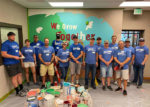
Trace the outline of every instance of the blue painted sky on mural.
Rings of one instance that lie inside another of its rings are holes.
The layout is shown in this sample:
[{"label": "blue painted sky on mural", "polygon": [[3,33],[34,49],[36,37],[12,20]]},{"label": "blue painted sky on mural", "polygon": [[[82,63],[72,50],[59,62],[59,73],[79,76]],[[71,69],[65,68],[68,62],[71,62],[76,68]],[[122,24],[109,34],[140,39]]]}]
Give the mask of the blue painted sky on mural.
[{"label": "blue painted sky on mural", "polygon": [[[57,12],[59,13],[55,13],[60,17],[61,22],[65,24],[66,25],[77,25],[77,29],[76,30],[66,29],[65,30],[66,33],[70,34],[74,34],[79,33],[79,39],[82,31],[82,34],[85,34],[85,36],[88,34],[95,34],[95,37],[96,39],[99,35],[102,39],[102,41],[107,40],[111,41],[111,36],[113,35],[114,31],[110,25],[109,26],[108,22],[104,21],[104,19],[100,18],[100,19],[94,16],[86,17],[86,15],[82,14],[76,14],[69,12]],[[88,28],[86,31],[87,24],[86,26],[86,22],[88,23],[89,21],[89,24],[88,25],[92,28]],[[87,45],[89,42],[85,40],[84,43],[84,45]],[[84,41],[83,35],[82,38]],[[93,24],[92,25],[92,26],[89,25]],[[73,43],[73,41],[70,42]]]}]

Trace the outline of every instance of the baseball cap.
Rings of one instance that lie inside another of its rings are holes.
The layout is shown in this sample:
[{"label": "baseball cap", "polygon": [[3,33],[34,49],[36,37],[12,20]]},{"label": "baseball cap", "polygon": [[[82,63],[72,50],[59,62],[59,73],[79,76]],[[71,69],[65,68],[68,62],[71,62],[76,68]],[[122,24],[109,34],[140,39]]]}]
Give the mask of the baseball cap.
[{"label": "baseball cap", "polygon": [[140,38],[139,41],[140,42],[144,42],[145,41],[144,38]]},{"label": "baseball cap", "polygon": [[97,40],[101,40],[101,37],[97,37]]},{"label": "baseball cap", "polygon": [[73,39],[77,39],[78,37],[79,36],[75,35],[74,34]]},{"label": "baseball cap", "polygon": [[109,41],[107,40],[105,40],[104,43],[109,43]]},{"label": "baseball cap", "polygon": [[124,41],[126,42],[130,42],[130,39],[128,38]]},{"label": "baseball cap", "polygon": [[15,33],[11,32],[10,32],[6,35],[9,36],[15,35]]}]

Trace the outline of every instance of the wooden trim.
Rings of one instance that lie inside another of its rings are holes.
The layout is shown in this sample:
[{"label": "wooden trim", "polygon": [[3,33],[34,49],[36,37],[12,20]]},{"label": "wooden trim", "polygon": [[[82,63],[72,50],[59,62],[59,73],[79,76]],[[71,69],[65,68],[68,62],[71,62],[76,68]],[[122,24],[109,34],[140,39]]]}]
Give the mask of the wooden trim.
[{"label": "wooden trim", "polygon": [[144,77],[144,80],[150,80],[150,77]]},{"label": "wooden trim", "polygon": [[0,99],[0,103],[6,99],[10,94],[14,92],[14,89],[12,89],[12,90],[2,97]]}]

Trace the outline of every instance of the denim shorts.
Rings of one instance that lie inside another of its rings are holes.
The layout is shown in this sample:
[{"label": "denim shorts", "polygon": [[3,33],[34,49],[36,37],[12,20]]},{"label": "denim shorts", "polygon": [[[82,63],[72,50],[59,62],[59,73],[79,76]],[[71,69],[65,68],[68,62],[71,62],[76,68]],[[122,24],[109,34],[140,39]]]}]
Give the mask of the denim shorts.
[{"label": "denim shorts", "polygon": [[112,71],[112,65],[107,66],[105,65],[101,65],[101,71],[102,77],[112,77],[113,72]]}]

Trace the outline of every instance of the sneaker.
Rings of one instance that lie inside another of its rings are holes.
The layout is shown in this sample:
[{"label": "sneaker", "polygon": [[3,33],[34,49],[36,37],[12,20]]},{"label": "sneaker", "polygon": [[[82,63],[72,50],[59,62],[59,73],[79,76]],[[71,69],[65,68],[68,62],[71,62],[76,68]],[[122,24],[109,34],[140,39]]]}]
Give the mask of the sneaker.
[{"label": "sneaker", "polygon": [[114,81],[113,84],[116,85],[117,85],[117,81]]},{"label": "sneaker", "polygon": [[113,90],[111,86],[107,86],[107,87],[110,91],[114,91]]},{"label": "sneaker", "polygon": [[41,89],[44,89],[45,87],[45,85],[43,85],[42,84]]},{"label": "sneaker", "polygon": [[51,83],[51,86],[54,86],[54,83]]},{"label": "sneaker", "polygon": [[94,85],[91,86],[93,87],[91,88],[96,89],[96,86]]},{"label": "sneaker", "polygon": [[18,92],[19,93],[15,95],[17,96],[22,97],[24,97],[26,96],[26,92],[25,92],[22,90]]},{"label": "sneaker", "polygon": [[132,81],[133,86],[134,85],[137,85],[137,82]]},{"label": "sneaker", "polygon": [[142,85],[138,85],[137,87],[138,89],[142,88]]},{"label": "sneaker", "polygon": [[29,90],[28,88],[24,88],[21,90],[19,90],[26,93],[30,91]]},{"label": "sneaker", "polygon": [[86,88],[84,89],[88,89],[88,85],[83,86]]},{"label": "sneaker", "polygon": [[123,95],[127,96],[125,95],[127,95],[127,91],[125,89],[123,92]]},{"label": "sneaker", "polygon": [[104,85],[102,88],[105,92],[106,88]]},{"label": "sneaker", "polygon": [[128,81],[127,86],[130,86],[130,82],[129,83]]},{"label": "sneaker", "polygon": [[39,86],[40,85],[37,81],[36,83],[33,84]]},{"label": "sneaker", "polygon": [[27,86],[30,86],[30,82],[27,82]]},{"label": "sneaker", "polygon": [[122,88],[118,87],[118,88],[114,90],[116,91],[122,91]]}]

